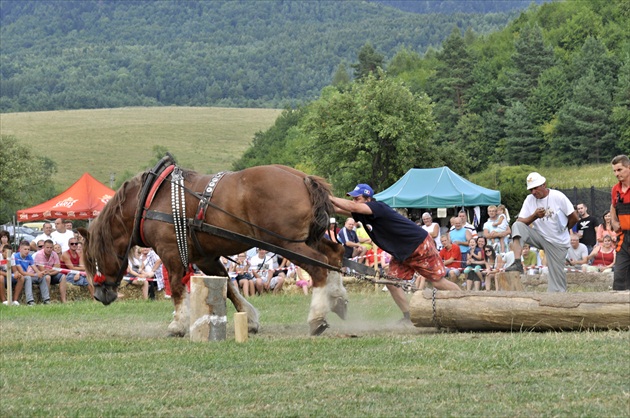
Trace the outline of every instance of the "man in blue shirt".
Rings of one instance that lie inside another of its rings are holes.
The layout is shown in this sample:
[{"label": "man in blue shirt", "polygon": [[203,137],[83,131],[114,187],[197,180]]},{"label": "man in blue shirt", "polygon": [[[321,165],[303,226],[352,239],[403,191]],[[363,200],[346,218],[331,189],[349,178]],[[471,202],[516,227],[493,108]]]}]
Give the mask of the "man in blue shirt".
[{"label": "man in blue shirt", "polygon": [[33,258],[30,254],[30,243],[24,240],[20,245],[19,252],[14,254],[13,260],[14,264],[13,269],[13,273],[17,278],[22,277],[24,280],[24,288],[27,305],[31,306],[35,304],[32,289],[33,282],[39,284],[42,299],[44,304],[50,304],[50,299],[48,285],[43,271],[40,267],[36,265]]},{"label": "man in blue shirt", "polygon": [[[352,201],[334,197],[330,198],[338,213],[347,215],[351,214],[354,219],[361,222],[374,243],[392,256],[389,267],[389,275],[405,280],[411,280],[416,272],[431,282],[436,289],[459,291],[459,286],[445,278],[446,270],[432,239],[425,230],[410,220],[404,217],[384,203],[373,200],[374,191],[368,184],[360,184],[346,194],[352,197]],[[409,320],[409,304],[402,288],[392,285],[387,285],[393,299],[403,313],[405,320]]]}]

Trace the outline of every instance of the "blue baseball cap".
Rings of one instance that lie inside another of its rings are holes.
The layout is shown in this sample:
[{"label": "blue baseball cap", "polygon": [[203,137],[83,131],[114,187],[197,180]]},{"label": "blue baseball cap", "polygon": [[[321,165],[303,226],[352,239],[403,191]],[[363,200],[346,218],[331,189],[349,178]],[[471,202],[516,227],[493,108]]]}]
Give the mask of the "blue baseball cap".
[{"label": "blue baseball cap", "polygon": [[366,184],[358,184],[353,191],[347,193],[348,196],[356,197],[360,196],[373,197],[374,193],[373,189],[368,185]]}]

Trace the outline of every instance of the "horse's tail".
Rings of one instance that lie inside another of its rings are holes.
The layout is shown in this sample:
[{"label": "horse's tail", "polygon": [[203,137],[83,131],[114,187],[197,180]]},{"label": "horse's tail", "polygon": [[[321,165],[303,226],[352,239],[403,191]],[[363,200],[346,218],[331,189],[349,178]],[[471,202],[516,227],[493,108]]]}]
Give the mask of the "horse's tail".
[{"label": "horse's tail", "polygon": [[315,176],[307,176],[303,179],[309,192],[311,200],[313,212],[313,221],[309,228],[309,234],[306,241],[307,246],[313,244],[321,239],[328,226],[331,214],[334,213],[334,207],[330,199],[331,191],[330,186],[323,178]]}]

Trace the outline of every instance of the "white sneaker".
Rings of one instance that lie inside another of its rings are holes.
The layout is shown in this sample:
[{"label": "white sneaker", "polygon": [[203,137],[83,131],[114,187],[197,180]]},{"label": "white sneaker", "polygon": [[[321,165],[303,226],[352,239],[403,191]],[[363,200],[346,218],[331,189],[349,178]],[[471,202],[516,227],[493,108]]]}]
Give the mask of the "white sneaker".
[{"label": "white sneaker", "polygon": [[14,306],[20,306],[20,303],[17,301],[13,301],[12,304]]},{"label": "white sneaker", "polygon": [[3,303],[2,301],[2,304],[8,306],[8,301],[4,301]]}]

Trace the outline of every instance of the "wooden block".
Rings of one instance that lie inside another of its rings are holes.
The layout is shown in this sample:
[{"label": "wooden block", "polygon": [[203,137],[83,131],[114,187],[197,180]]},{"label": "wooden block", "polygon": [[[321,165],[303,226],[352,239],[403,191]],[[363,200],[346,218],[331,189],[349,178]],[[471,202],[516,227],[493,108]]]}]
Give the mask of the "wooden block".
[{"label": "wooden block", "polygon": [[247,342],[248,338],[248,322],[247,313],[243,312],[238,312],[234,314],[235,339],[236,342],[240,343]]},{"label": "wooden block", "polygon": [[497,282],[499,291],[524,291],[523,285],[521,281],[521,273],[514,271],[509,272],[503,272],[497,273]]}]

